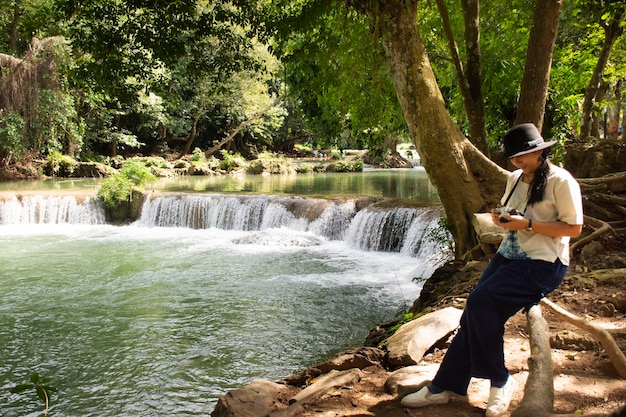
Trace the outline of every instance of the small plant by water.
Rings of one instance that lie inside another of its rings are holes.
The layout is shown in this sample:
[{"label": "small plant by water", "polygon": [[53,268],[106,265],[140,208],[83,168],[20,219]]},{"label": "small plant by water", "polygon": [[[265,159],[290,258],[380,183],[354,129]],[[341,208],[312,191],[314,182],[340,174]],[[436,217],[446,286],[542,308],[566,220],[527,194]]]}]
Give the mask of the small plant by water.
[{"label": "small plant by water", "polygon": [[454,243],[447,218],[444,212],[438,221],[438,227],[430,230],[426,238],[429,241],[439,245],[442,247],[442,254],[445,256],[451,256],[454,252]]},{"label": "small plant by water", "polygon": [[107,208],[114,209],[122,204],[126,203],[131,199],[134,188],[140,188],[148,182],[156,179],[150,168],[140,161],[130,161],[125,163],[117,174],[102,181],[98,194]]},{"label": "small plant by water", "polygon": [[36,395],[44,404],[44,409],[43,416],[48,415],[49,404],[50,402],[51,393],[57,391],[57,389],[49,384],[50,378],[46,377],[42,377],[36,372],[32,372],[30,378],[30,383],[21,384],[17,385],[11,389],[11,393],[23,393],[27,391],[33,391]]}]

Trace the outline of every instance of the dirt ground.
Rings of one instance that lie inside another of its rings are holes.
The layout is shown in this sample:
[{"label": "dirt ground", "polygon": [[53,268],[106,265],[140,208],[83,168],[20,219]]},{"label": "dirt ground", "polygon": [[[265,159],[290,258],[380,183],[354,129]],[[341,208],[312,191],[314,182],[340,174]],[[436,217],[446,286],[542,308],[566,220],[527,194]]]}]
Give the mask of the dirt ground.
[{"label": "dirt ground", "polygon": [[[610,413],[626,404],[626,380],[620,378],[600,345],[583,331],[559,319],[543,307],[543,315],[549,325],[551,334],[567,330],[583,336],[582,340],[572,342],[564,349],[552,349],[554,377],[554,413],[559,414],[579,414]],[[384,385],[391,372],[377,366],[373,366],[363,370],[365,375],[354,385],[335,390],[324,395],[317,401],[306,406],[300,417],[415,417],[420,416],[429,417],[484,416],[489,388],[488,380],[472,380],[467,397],[452,395],[451,400],[448,404],[412,410],[403,408],[396,397],[385,393]],[[582,285],[567,279],[549,298],[554,302],[579,316],[610,327],[625,329],[619,337],[614,335],[622,350],[626,352],[626,318],[624,306],[626,299],[626,268],[623,277],[601,285]],[[526,325],[526,315],[519,313],[507,322],[505,340],[506,363],[511,373],[519,383],[519,388],[505,417],[509,417],[523,397],[523,387],[528,376],[528,362],[530,348]],[[430,368],[434,374],[446,350],[442,349],[428,353],[418,365]]]}]

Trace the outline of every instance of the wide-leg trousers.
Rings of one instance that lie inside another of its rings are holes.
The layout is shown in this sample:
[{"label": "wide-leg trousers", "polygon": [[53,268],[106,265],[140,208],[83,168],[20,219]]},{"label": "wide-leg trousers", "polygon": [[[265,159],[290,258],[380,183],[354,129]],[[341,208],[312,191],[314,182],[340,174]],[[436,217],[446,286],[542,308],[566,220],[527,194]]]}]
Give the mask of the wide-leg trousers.
[{"label": "wide-leg trousers", "polygon": [[466,396],[471,377],[490,379],[495,384],[506,382],[509,374],[504,362],[504,326],[507,320],[523,308],[529,308],[538,303],[540,299],[555,289],[562,281],[568,269],[558,259],[553,263],[537,260],[510,260],[497,253],[469,295],[460,322],[460,327],[450,346],[432,383],[437,388]]}]

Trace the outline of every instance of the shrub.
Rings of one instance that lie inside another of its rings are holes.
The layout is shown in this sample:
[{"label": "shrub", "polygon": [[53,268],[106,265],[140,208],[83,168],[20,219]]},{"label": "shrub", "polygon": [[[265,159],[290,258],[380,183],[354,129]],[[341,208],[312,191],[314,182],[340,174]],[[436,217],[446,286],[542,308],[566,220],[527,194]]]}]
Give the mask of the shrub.
[{"label": "shrub", "polygon": [[354,162],[344,161],[337,162],[334,166],[334,172],[362,172],[364,164],[362,160],[355,160]]},{"label": "shrub", "polygon": [[98,194],[106,208],[110,209],[114,209],[130,201],[134,190],[142,187],[145,183],[157,179],[151,172],[149,168],[141,162],[136,160],[125,163],[117,174],[102,181]]},{"label": "shrub", "polygon": [[120,170],[119,175],[120,175],[130,180],[132,184],[138,187],[142,187],[145,183],[150,181],[154,181],[156,178],[149,168],[142,161],[132,160],[125,163]]},{"label": "shrub", "polygon": [[296,168],[292,162],[282,156],[278,156],[268,152],[263,152],[258,155],[258,159],[251,161],[245,171],[250,174],[260,174],[265,172],[271,174],[291,174],[296,172]]},{"label": "shrub", "polygon": [[78,164],[78,162],[70,156],[64,155],[58,151],[54,151],[48,155],[47,162],[46,166],[48,175],[57,176],[63,176],[61,177],[71,176]]},{"label": "shrub", "polygon": [[332,150],[329,155],[329,159],[335,160],[339,160],[343,159],[343,153],[339,150],[335,150]]},{"label": "shrub", "polygon": [[233,153],[226,150],[221,150],[222,159],[219,165],[219,168],[225,171],[232,171],[245,166],[246,162],[244,158],[238,153]]},{"label": "shrub", "polygon": [[20,159],[26,149],[23,140],[24,119],[17,113],[9,111],[5,109],[0,109],[0,160],[5,163],[9,162],[10,159]]},{"label": "shrub", "polygon": [[193,163],[203,163],[206,161],[206,157],[204,153],[200,148],[196,147],[193,151],[190,161]]},{"label": "shrub", "polygon": [[133,183],[127,178],[117,174],[117,175],[104,179],[101,183],[98,195],[102,200],[105,207],[109,209],[114,209],[120,205],[130,200],[134,187]]}]

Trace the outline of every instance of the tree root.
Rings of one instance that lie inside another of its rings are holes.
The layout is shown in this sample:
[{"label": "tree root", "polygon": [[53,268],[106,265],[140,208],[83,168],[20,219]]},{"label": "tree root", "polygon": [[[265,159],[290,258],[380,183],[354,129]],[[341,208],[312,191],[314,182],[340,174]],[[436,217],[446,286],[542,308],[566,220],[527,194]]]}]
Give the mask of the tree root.
[{"label": "tree root", "polygon": [[[529,359],[529,376],[525,387],[523,399],[517,409],[512,413],[511,417],[580,417],[580,414],[554,414],[553,406],[554,402],[553,370],[552,365],[551,350],[549,342],[549,330],[547,322],[542,315],[540,306],[536,305],[530,308],[527,314],[531,351],[531,355]],[[590,414],[586,417],[626,417],[626,407],[622,407],[611,414]],[[543,299],[541,303],[545,305]]]},{"label": "tree root", "polygon": [[570,254],[574,253],[576,249],[599,237],[601,235],[605,233],[609,232],[613,230],[611,226],[607,223],[601,220],[585,215],[584,220],[585,224],[596,229],[592,233],[585,237],[578,240],[570,245]]},{"label": "tree root", "polygon": [[622,172],[609,174],[598,178],[583,178],[577,179],[581,187],[584,194],[587,191],[600,189],[609,191],[613,193],[617,193],[626,192],[626,172]]},{"label": "tree root", "polygon": [[540,301],[540,304],[547,308],[559,318],[580,328],[586,331],[596,338],[601,343],[618,374],[621,378],[626,378],[626,357],[621,351],[619,347],[609,332],[609,331],[575,315],[545,298]]}]

